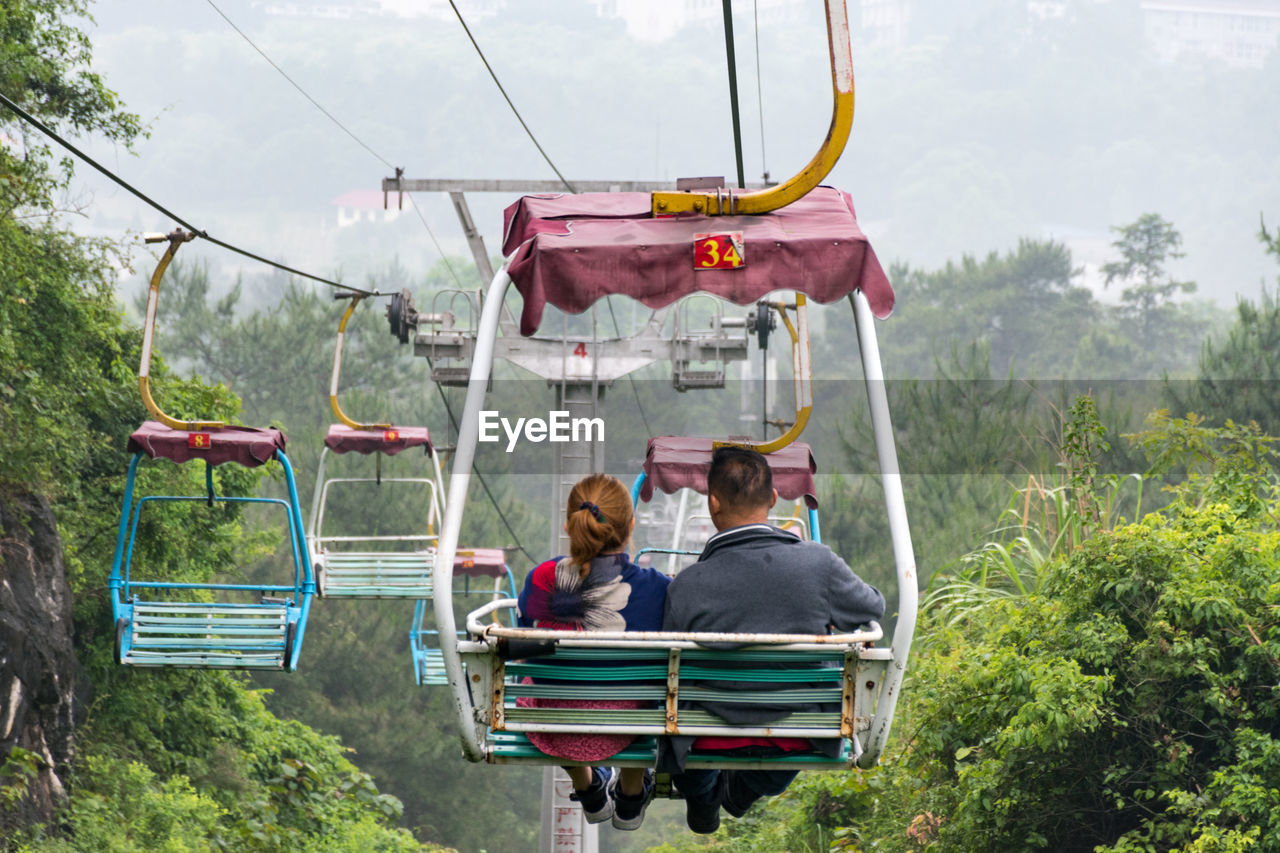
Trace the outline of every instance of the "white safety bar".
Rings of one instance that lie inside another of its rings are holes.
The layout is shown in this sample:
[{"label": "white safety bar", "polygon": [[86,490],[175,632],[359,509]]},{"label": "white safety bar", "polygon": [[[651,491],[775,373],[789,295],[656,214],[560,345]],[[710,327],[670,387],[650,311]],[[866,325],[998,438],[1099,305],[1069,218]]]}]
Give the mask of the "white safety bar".
[{"label": "white safety bar", "polygon": [[479,415],[487,389],[506,291],[509,287],[508,260],[495,274],[483,301],[466,397],[460,420],[437,555],[433,604],[440,639],[442,658],[454,704],[466,758],[474,762],[484,761],[483,735],[477,739],[473,704],[459,655],[452,595],[453,566],[478,437]]},{"label": "white safety bar", "polygon": [[854,315],[889,525],[898,585],[898,615],[892,641],[892,659],[883,678],[870,731],[859,766],[867,767],[876,764],[887,739],[905,671],[918,611],[918,582],[889,410],[882,366],[880,360],[873,315],[866,296],[859,290],[850,294]]},{"label": "white safety bar", "polygon": [[434,479],[385,477],[380,480],[366,477],[325,479],[325,464],[330,448],[326,446],[322,450],[318,463],[307,537],[313,542],[365,541],[434,540],[435,535],[394,537],[322,537],[321,531],[329,486],[333,483],[379,482],[386,483],[420,483],[428,486],[430,497],[427,519],[428,524],[440,525],[445,502],[443,490],[443,477],[438,455],[432,445],[430,453]]},{"label": "white safety bar", "polygon": [[622,643],[630,647],[695,648],[712,643],[727,643],[747,645],[771,645],[793,649],[821,649],[825,647],[876,642],[884,637],[879,623],[871,622],[866,630],[846,634],[808,635],[764,633],[727,633],[648,631],[594,631],[590,632],[508,627],[481,620],[497,609],[516,607],[517,599],[503,599],[488,603],[467,615],[467,631],[473,637],[556,641],[557,645],[569,647],[616,646]]}]

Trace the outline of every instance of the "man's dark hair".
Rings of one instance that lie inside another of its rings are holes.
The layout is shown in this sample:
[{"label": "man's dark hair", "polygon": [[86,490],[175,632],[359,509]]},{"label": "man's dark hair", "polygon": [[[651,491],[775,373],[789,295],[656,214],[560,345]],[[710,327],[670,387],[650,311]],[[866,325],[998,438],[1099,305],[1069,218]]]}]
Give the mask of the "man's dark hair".
[{"label": "man's dark hair", "polygon": [[755,450],[733,447],[724,447],[714,450],[708,474],[708,494],[713,494],[724,504],[733,509],[751,509],[769,505],[772,499],[773,485],[772,473],[765,456]]}]

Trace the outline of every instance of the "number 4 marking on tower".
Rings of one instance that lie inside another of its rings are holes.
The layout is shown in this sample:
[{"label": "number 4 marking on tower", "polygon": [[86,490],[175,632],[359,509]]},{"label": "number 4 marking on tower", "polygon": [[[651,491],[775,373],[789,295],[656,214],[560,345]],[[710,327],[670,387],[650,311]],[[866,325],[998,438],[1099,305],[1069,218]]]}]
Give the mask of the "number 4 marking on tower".
[{"label": "number 4 marking on tower", "polygon": [[573,355],[583,358],[588,358],[588,353],[584,343],[579,342],[573,351]]}]

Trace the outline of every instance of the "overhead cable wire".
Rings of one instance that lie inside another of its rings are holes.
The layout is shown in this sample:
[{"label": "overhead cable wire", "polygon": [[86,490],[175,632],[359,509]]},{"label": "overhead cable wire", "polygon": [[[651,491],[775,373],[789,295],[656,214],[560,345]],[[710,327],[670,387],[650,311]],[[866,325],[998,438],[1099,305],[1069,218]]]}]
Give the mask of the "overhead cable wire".
[{"label": "overhead cable wire", "polygon": [[195,234],[213,244],[248,258],[298,276],[319,282],[334,288],[367,296],[378,296],[382,294],[319,276],[264,257],[212,236],[206,231],[195,226],[183,217],[179,216],[132,185],[58,134],[1,92],[0,101],[21,118],[80,159],[149,206]]},{"label": "overhead cable wire", "polygon": [[[213,8],[233,30],[287,81],[328,119],[377,160],[394,171],[396,167],[350,129],[308,92],[260,47],[229,17],[211,0],[206,0],[209,6]],[[459,288],[463,287],[462,283],[426,219],[411,194],[410,202],[427,232],[434,247],[443,260],[450,275]]]},{"label": "overhead cable wire", "polygon": [[541,155],[570,193],[578,192],[556,166],[536,138],[507,93],[477,42],[454,0],[449,0],[450,5],[476,51],[496,85],[517,119]]},{"label": "overhead cable wire", "polygon": [[758,8],[758,0],[753,0],[753,20],[755,51],[755,61],[757,84],[758,109],[760,129],[763,181],[768,184],[769,173],[765,145],[765,125],[763,109],[759,39]]},{"label": "overhead cable wire", "polygon": [[[394,170],[394,166],[351,131],[309,94],[227,17],[211,0],[207,0],[219,15],[274,68],[329,119],[383,164]],[[507,519],[489,486],[473,461],[472,468],[480,482],[491,504],[516,543],[516,547],[532,562],[536,562],[530,552],[521,545],[513,527]],[[409,195],[411,205],[423,225],[449,273],[459,288],[463,287],[462,283],[413,196]],[[436,384],[450,422],[456,432],[459,427],[441,385]]]},{"label": "overhead cable wire", "polygon": [[735,41],[734,37],[731,0],[722,0],[722,14],[726,49],[727,69],[729,81],[731,114],[738,186],[745,189],[745,179],[743,161],[736,64]]},{"label": "overhead cable wire", "polygon": [[394,170],[394,166],[380,155],[350,130],[305,90],[261,49],[211,0],[205,0],[209,5],[257,52],[301,94],[336,125],[355,141],[389,168]]}]

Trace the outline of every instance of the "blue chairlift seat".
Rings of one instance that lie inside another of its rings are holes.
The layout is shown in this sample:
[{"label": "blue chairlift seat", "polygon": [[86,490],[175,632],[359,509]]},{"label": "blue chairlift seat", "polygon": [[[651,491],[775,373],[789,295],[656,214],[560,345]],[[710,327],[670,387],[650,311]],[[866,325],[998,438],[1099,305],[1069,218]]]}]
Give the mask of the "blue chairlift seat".
[{"label": "blue chairlift seat", "polygon": [[[514,577],[505,560],[505,554],[500,548],[458,549],[454,559],[454,575],[462,577],[463,583],[452,588],[456,600],[460,597],[486,596],[495,600],[505,596],[514,599],[517,594]],[[416,604],[410,636],[411,650],[415,680],[419,686],[443,686],[448,684],[438,632],[430,623],[431,606],[427,600],[419,600]],[[486,589],[483,580],[491,580],[491,585]],[[459,632],[459,638],[466,635]],[[509,621],[514,622],[513,614]]]},{"label": "blue chairlift seat", "polygon": [[[295,670],[297,665],[314,587],[292,467],[284,451],[285,438],[279,430],[229,426],[202,430],[175,429],[150,420],[131,435],[128,448],[134,452],[128,472],[111,574],[109,579],[116,630],[116,661],[122,665],[206,668]],[[261,504],[279,506],[286,514],[293,568],[291,583],[206,583],[140,580],[132,572],[139,520],[148,505],[165,503],[216,504]],[[213,468],[228,461],[251,467],[276,459],[284,470],[289,499],[219,496],[214,487]],[[206,462],[204,495],[146,495],[134,500],[139,465],[144,457],[163,458],[179,463],[195,460]]]}]

